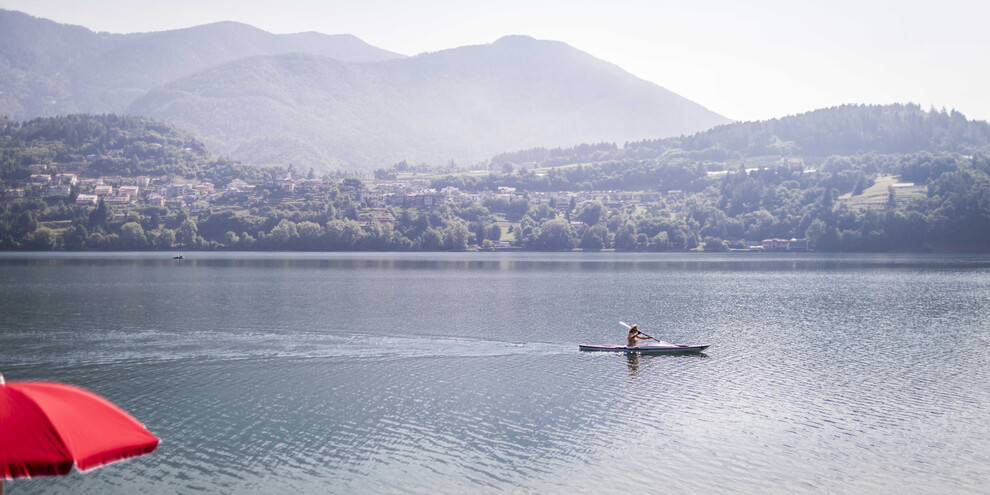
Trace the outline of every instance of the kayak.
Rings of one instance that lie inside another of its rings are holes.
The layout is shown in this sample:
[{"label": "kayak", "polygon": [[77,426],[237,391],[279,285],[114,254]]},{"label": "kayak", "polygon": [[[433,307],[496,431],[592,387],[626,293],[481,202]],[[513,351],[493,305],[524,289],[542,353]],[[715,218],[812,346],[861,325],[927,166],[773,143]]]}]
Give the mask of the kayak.
[{"label": "kayak", "polygon": [[652,354],[659,353],[700,353],[709,347],[709,345],[681,345],[671,344],[667,345],[661,344],[647,344],[633,347],[621,345],[588,345],[582,344],[578,347],[583,351],[598,351],[615,352],[638,353],[648,353]]}]

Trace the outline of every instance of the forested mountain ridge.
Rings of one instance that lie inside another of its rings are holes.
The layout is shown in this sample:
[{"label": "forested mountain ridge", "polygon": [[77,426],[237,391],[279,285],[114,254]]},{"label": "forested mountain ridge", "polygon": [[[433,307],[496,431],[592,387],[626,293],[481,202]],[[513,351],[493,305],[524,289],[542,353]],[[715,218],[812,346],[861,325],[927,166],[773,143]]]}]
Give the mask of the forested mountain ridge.
[{"label": "forested mountain ridge", "polygon": [[762,121],[728,124],[688,136],[673,138],[632,142],[627,145],[631,150],[643,148],[695,151],[719,148],[745,156],[757,156],[782,153],[799,156],[853,155],[859,153],[910,153],[926,151],[931,152],[964,152],[987,145],[990,141],[990,124],[984,121],[969,120],[959,111],[932,110],[926,111],[914,104],[892,104],[888,105],[847,105],[811,111],[802,114]]},{"label": "forested mountain ridge", "polygon": [[377,168],[405,160],[416,162],[473,164],[500,150],[525,145],[574,143],[586,140],[623,140],[697,132],[728,120],[699,105],[563,43],[510,35],[488,45],[468,46],[373,64],[348,64],[312,55],[294,54],[243,59],[160,86],[128,106],[128,112],[168,120],[194,132],[217,151],[250,163],[263,163],[275,156],[292,157],[294,163],[326,170],[334,168]]},{"label": "forested mountain ridge", "polygon": [[130,177],[145,175],[153,177],[170,176],[178,178],[208,180],[223,184],[235,179],[257,179],[263,173],[260,169],[246,166],[212,155],[203,143],[187,132],[179,129],[170,124],[141,117],[75,114],[70,116],[39,118],[18,124],[0,115],[0,188],[28,180],[32,172],[29,166],[37,164],[49,165],[63,172],[70,172],[85,177],[115,176]]},{"label": "forested mountain ridge", "polygon": [[121,112],[134,99],[155,86],[221,64],[246,57],[296,52],[310,53],[350,62],[374,62],[404,57],[367,44],[351,35],[325,35],[317,33],[272,34],[250,26],[233,22],[224,22],[161,32],[122,34],[96,33],[79,26],[65,25],[0,8],[0,114],[19,120],[60,114]]},{"label": "forested mountain ridge", "polygon": [[735,160],[762,156],[827,157],[831,155],[844,156],[862,153],[897,154],[924,152],[948,152],[967,153],[990,149],[990,122],[968,119],[959,111],[932,110],[926,111],[916,104],[892,104],[888,105],[843,105],[765,121],[724,124],[695,134],[676,137],[628,142],[621,148],[614,143],[585,144],[564,148],[537,148],[497,154],[492,159],[493,164],[563,165],[570,163],[589,163],[628,159],[655,159],[675,150],[700,159],[715,161]]}]

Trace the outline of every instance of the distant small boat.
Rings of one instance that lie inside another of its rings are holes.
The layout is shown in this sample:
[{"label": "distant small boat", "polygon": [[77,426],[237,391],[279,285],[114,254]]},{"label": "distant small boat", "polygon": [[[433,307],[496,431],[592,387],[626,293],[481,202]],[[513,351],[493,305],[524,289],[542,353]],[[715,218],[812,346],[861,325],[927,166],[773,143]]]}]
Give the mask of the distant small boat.
[{"label": "distant small boat", "polygon": [[177,260],[183,260],[184,258],[185,257],[181,254],[174,255],[172,259]]},{"label": "distant small boat", "polygon": [[611,345],[587,345],[583,344],[578,347],[583,351],[599,351],[614,352],[637,353],[652,354],[665,353],[669,354],[684,353],[700,353],[706,349],[711,345],[688,345],[666,344],[649,344],[637,346]]}]

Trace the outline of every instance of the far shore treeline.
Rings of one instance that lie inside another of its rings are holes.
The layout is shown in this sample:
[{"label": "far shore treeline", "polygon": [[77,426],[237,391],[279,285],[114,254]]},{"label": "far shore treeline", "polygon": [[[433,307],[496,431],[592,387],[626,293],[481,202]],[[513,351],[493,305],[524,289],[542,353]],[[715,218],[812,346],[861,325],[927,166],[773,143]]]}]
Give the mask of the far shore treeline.
[{"label": "far shore treeline", "polygon": [[112,115],[71,115],[16,122],[0,116],[0,250],[81,251],[119,250],[456,251],[476,249],[664,251],[749,249],[768,239],[804,239],[815,251],[990,251],[990,126],[954,111],[924,110],[915,105],[858,106],[850,105],[770,121],[730,124],[691,136],[638,142],[585,144],[565,149],[536,149],[498,154],[481,170],[463,170],[452,164],[385,164],[372,174],[338,172],[323,176],[285,164],[257,168],[213,156],[197,138],[164,122]]}]

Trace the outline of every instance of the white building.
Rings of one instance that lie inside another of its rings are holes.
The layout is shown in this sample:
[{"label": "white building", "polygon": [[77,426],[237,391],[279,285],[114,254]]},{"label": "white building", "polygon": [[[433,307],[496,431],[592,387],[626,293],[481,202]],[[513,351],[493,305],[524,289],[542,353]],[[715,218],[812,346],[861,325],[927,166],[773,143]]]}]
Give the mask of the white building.
[{"label": "white building", "polygon": [[76,199],[75,203],[78,205],[93,205],[97,204],[98,200],[98,196],[94,194],[79,194]]}]

